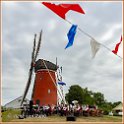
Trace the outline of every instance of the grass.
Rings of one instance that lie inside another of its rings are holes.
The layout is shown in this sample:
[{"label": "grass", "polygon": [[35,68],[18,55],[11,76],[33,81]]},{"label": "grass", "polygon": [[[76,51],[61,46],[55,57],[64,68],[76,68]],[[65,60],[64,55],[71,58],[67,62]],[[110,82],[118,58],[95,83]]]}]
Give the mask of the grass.
[{"label": "grass", "polygon": [[10,109],[8,110],[7,110],[3,112],[2,113],[2,121],[4,122],[8,122],[12,120],[17,118],[17,117],[20,113],[21,111],[18,109]]},{"label": "grass", "polygon": [[[83,117],[77,117],[76,120],[78,122],[122,122],[122,117],[113,116],[109,116],[97,117],[87,117],[81,116]],[[41,117],[37,117],[31,118],[31,117],[24,119],[19,120],[21,119],[18,119],[12,120],[17,122],[21,121],[22,122],[65,122],[66,121],[66,117],[54,116],[48,116],[50,117],[39,118]]]},{"label": "grass", "polygon": [[102,117],[80,117],[76,120],[80,122],[82,121],[89,122],[122,122],[122,117],[117,116],[113,116],[105,115]]},{"label": "grass", "polygon": [[[30,117],[23,119],[19,119],[16,117],[20,114],[20,110],[8,110],[4,112],[2,112],[2,121],[5,122],[66,122],[66,117],[62,117],[57,115],[46,117]],[[85,116],[78,117],[76,118],[76,122],[122,122],[122,117],[118,116],[111,116],[105,115],[102,117],[83,117]]]}]

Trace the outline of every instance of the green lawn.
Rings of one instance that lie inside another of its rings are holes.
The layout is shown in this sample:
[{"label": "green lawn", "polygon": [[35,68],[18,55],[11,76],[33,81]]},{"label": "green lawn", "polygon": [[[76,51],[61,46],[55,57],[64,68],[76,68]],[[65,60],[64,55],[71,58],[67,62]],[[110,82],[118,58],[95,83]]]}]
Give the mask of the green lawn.
[{"label": "green lawn", "polygon": [[11,110],[7,110],[3,112],[2,113],[2,120],[3,122],[7,122],[12,121],[12,120],[17,118],[17,117],[20,113],[21,111],[18,109],[12,110],[14,109],[9,109]]},{"label": "green lawn", "polygon": [[[5,122],[66,122],[66,117],[61,117],[56,115],[47,117],[30,117],[23,119],[19,119],[16,117],[20,114],[20,110],[7,110],[9,111],[2,112],[2,121]],[[122,122],[122,117],[118,116],[110,116],[106,115],[105,117],[105,115],[102,117],[83,117],[85,116],[78,117],[76,118],[76,122]]]}]

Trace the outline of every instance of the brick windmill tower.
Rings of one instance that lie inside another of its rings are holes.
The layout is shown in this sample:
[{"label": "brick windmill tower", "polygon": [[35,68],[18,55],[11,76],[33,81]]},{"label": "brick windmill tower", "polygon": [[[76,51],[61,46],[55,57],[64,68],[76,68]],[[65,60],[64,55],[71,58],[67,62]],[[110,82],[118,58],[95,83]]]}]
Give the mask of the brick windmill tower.
[{"label": "brick windmill tower", "polygon": [[33,49],[32,53],[32,57],[29,71],[29,75],[28,79],[24,92],[23,97],[21,102],[21,106],[22,105],[25,99],[29,89],[31,82],[33,71],[34,69],[35,71],[35,77],[34,86],[32,92],[32,97],[31,99],[35,105],[36,103],[40,105],[57,104],[57,90],[56,77],[57,65],[53,63],[46,60],[40,59],[37,61],[36,61],[40,48],[41,43],[42,31],[41,31],[39,36],[39,40],[37,46],[36,43],[36,39],[37,35],[35,33]]},{"label": "brick windmill tower", "polygon": [[35,68],[35,78],[33,90],[32,95],[32,99],[35,104],[44,105],[48,105],[48,104],[50,105],[55,104],[53,105],[57,104],[57,97],[56,76],[55,72],[57,71],[57,66],[51,62],[44,60],[38,59],[40,60],[36,61]]}]

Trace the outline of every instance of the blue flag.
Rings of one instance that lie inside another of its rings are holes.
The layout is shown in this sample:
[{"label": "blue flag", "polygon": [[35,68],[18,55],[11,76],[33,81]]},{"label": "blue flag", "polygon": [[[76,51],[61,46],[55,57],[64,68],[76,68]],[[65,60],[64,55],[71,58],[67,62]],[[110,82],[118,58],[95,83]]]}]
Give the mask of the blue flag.
[{"label": "blue flag", "polygon": [[64,86],[62,85],[66,85],[66,83],[62,82],[58,82],[58,84]]},{"label": "blue flag", "polygon": [[65,48],[65,49],[73,45],[74,39],[76,33],[77,25],[72,25],[72,26],[69,31],[67,35],[68,37],[69,42],[68,43],[66,47]]}]

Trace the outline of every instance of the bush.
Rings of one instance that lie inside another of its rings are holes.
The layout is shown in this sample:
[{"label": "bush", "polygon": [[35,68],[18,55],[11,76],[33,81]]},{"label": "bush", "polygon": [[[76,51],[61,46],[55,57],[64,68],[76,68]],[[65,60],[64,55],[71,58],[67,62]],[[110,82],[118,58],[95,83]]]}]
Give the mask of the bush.
[{"label": "bush", "polygon": [[2,107],[1,110],[1,112],[3,112],[7,110],[5,107]]},{"label": "bush", "polygon": [[108,110],[104,110],[103,114],[106,115],[110,114],[109,113],[109,111]]}]

